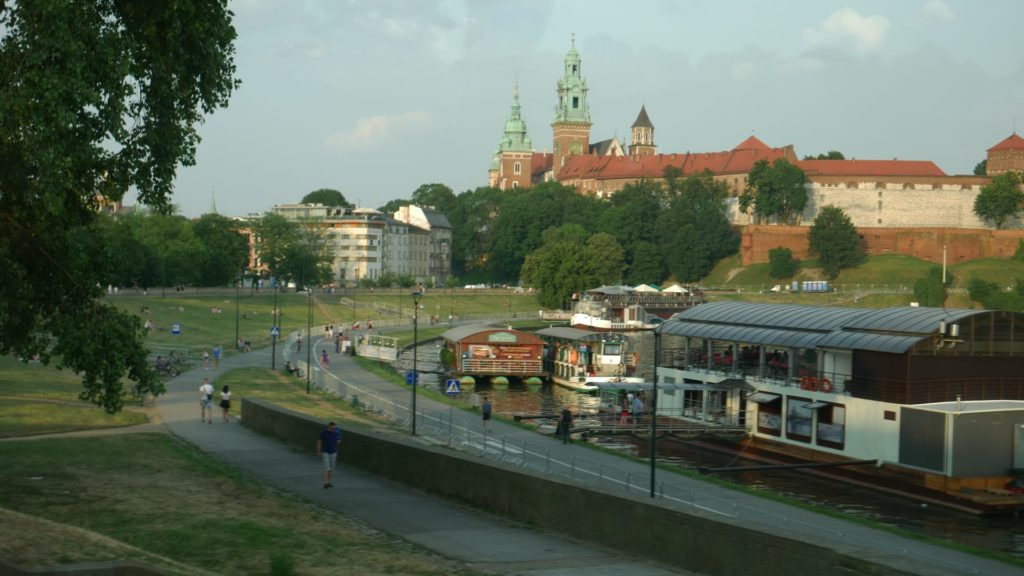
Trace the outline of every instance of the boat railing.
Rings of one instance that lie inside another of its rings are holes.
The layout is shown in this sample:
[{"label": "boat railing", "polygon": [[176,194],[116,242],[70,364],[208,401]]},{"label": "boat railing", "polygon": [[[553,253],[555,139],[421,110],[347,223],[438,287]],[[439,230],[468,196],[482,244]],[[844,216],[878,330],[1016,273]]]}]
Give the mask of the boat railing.
[{"label": "boat railing", "polygon": [[542,359],[530,360],[490,359],[474,359],[470,358],[461,360],[461,372],[465,373],[492,374],[539,374],[543,372]]}]

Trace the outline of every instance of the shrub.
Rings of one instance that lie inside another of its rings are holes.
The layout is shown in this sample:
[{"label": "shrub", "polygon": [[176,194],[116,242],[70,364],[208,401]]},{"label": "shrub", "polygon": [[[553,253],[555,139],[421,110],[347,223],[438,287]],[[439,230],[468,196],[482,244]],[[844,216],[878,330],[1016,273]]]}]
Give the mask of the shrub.
[{"label": "shrub", "polygon": [[770,269],[769,273],[770,277],[777,279],[790,278],[795,274],[799,266],[800,261],[792,257],[792,252],[788,248],[778,247],[769,251],[769,257]]}]

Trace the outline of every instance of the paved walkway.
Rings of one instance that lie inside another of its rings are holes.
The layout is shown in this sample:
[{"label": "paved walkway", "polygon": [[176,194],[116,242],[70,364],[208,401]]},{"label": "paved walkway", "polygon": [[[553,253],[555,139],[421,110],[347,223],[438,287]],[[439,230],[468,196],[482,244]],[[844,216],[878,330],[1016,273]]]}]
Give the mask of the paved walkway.
[{"label": "paved walkway", "polygon": [[[556,535],[519,527],[503,520],[349,469],[342,469],[333,491],[324,491],[319,482],[319,463],[309,454],[299,454],[233,423],[200,424],[197,389],[203,377],[211,373],[199,368],[170,381],[167,394],[156,404],[163,420],[173,433],[277,486],[306,496],[324,505],[482,570],[501,574],[548,575],[588,573],[599,576],[606,574],[670,574],[665,568],[611,555],[606,551]],[[695,507],[763,531],[831,547],[915,574],[1021,576],[1020,568],[917,541],[666,472],[658,472],[659,497],[650,502],[679,509]],[[476,451],[498,458],[514,451],[514,458],[547,460],[545,466],[574,466],[569,474],[583,484],[594,483],[594,475],[587,477],[582,461],[600,467],[602,487],[614,483],[623,490],[647,490],[650,470],[647,465],[579,446],[566,445],[517,426],[496,420],[486,438],[468,431],[481,429],[478,414],[449,408],[420,394],[417,399],[417,427],[422,436],[443,435],[446,424],[457,434],[464,430],[470,444],[477,441]],[[409,390],[380,380],[360,368],[350,357],[332,353],[329,372],[314,371],[314,380],[339,393],[360,393],[360,399],[376,404],[391,403],[395,415],[407,414],[412,399]],[[269,350],[231,356],[221,362],[221,370],[250,365],[270,366]],[[314,336],[312,344],[318,347],[320,339]]]},{"label": "paved walkway", "polygon": [[[222,358],[220,370],[195,369],[167,382],[167,394],[158,399],[157,408],[162,420],[172,433],[190,442],[202,450],[251,473],[272,485],[298,494],[326,507],[465,563],[472,568],[486,573],[531,576],[556,576],[586,573],[593,576],[657,576],[688,573],[641,562],[556,535],[516,525],[504,519],[477,511],[386,480],[344,467],[336,471],[333,490],[323,490],[320,478],[320,462],[310,453],[297,453],[282,444],[250,431],[234,420],[227,424],[220,421],[220,410],[216,406],[213,424],[201,423],[199,417],[198,388],[204,376],[213,379],[218,372],[245,366],[270,366],[270,351],[264,350]],[[350,372],[356,365],[350,358],[332,355],[339,371]]]}]

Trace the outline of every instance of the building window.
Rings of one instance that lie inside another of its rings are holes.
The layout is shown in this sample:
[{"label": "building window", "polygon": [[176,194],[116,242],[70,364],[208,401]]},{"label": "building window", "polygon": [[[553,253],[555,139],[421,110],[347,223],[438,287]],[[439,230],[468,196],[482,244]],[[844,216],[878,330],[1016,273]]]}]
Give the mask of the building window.
[{"label": "building window", "polygon": [[519,187],[519,182],[517,181],[513,181],[512,184],[512,188],[514,189]]},{"label": "building window", "polygon": [[572,107],[576,110],[579,106],[579,97],[575,96],[574,96],[572,100]]},{"label": "building window", "polygon": [[513,171],[515,175],[517,175],[521,174],[521,163],[517,161],[517,162],[514,163]]}]

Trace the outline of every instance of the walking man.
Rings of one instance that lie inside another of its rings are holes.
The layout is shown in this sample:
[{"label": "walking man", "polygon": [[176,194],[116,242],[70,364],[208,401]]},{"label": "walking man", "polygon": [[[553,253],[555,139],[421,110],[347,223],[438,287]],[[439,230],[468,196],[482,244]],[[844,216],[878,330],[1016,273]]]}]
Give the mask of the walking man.
[{"label": "walking man", "polygon": [[205,421],[212,424],[212,400],[214,392],[214,389],[207,378],[204,378],[199,390],[201,395],[200,399],[201,413],[201,422]]},{"label": "walking man", "polygon": [[482,414],[482,422],[483,428],[485,432],[489,432],[491,427],[492,405],[489,397],[485,397],[483,402],[481,406]]},{"label": "walking man", "polygon": [[639,395],[635,395],[632,401],[632,413],[634,426],[639,424],[642,417],[643,411],[643,402]]},{"label": "walking man", "polygon": [[219,369],[219,361],[222,353],[222,349],[220,345],[218,345],[213,348],[213,359],[214,369]]},{"label": "walking man", "polygon": [[319,434],[316,445],[316,453],[318,457],[322,458],[323,464],[323,485],[324,489],[333,488],[332,475],[336,464],[337,450],[340,443],[341,434],[341,430],[337,428],[336,423],[331,420],[327,425]]},{"label": "walking man", "polygon": [[570,442],[570,436],[573,424],[573,415],[568,405],[564,405],[561,414],[558,427],[559,434],[564,445]]}]

